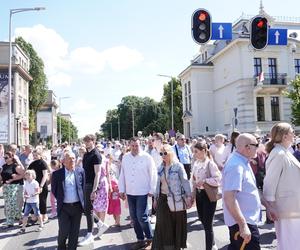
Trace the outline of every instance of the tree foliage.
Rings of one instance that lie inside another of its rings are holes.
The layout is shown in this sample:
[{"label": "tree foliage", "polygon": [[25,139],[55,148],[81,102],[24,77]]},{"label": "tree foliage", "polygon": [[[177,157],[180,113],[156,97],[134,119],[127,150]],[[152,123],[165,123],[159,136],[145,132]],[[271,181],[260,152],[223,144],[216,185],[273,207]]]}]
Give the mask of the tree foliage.
[{"label": "tree foliage", "polygon": [[62,140],[60,141],[64,142],[66,141],[70,143],[71,142],[77,141],[78,137],[78,130],[76,126],[70,121],[66,119],[58,114],[57,117],[57,127],[58,135],[60,135],[60,123],[61,121]]},{"label": "tree foliage", "polygon": [[43,105],[46,100],[48,87],[47,86],[47,80],[46,75],[44,72],[44,64],[42,60],[38,55],[31,44],[26,42],[22,37],[18,37],[15,41],[18,46],[26,53],[30,60],[30,65],[29,74],[32,76],[33,80],[29,82],[29,125],[31,138],[34,133],[34,144],[36,144],[36,135],[37,137],[36,128],[36,115],[39,108]]},{"label": "tree foliage", "polygon": [[[120,126],[120,138],[129,139],[133,134],[133,125],[134,127],[134,135],[137,135],[137,131],[142,131],[144,136],[146,136],[155,132],[164,132],[171,129],[171,81],[164,85],[164,91],[163,96],[160,102],[158,102],[148,97],[127,96],[123,97],[120,104],[118,104],[116,109],[108,110],[106,114],[106,121],[102,124],[100,129],[103,133],[104,137],[118,139],[119,135],[118,130]],[[179,130],[182,131],[182,107],[181,86],[179,81],[173,78],[174,96],[174,124],[175,130]]]},{"label": "tree foliage", "polygon": [[300,126],[300,77],[299,75],[292,81],[291,82],[290,88],[287,92],[286,95],[292,100],[292,104],[291,108],[292,112],[292,123],[296,126]]}]

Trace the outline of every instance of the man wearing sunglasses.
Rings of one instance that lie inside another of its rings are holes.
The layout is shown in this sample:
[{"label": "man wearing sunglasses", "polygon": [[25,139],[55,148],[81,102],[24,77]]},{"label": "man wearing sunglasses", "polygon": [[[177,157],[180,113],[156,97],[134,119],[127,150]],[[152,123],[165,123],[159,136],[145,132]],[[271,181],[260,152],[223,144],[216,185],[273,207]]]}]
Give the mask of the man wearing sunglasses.
[{"label": "man wearing sunglasses", "polygon": [[184,166],[188,179],[190,179],[191,173],[191,167],[192,153],[190,148],[185,142],[186,139],[184,135],[182,134],[178,134],[176,138],[177,143],[173,146],[173,149],[178,159]]},{"label": "man wearing sunglasses", "polygon": [[[239,135],[236,141],[236,150],[225,164],[223,172],[223,204],[225,224],[228,226],[230,234],[230,244],[228,248],[229,250],[240,249],[243,242],[247,243],[247,249],[258,250],[260,249],[259,238],[260,237],[257,225],[259,221],[261,203],[259,193],[257,188],[254,174],[249,163],[250,159],[256,158],[256,152],[259,145],[255,137],[250,134],[244,133]],[[239,233],[238,239],[234,236]]]}]

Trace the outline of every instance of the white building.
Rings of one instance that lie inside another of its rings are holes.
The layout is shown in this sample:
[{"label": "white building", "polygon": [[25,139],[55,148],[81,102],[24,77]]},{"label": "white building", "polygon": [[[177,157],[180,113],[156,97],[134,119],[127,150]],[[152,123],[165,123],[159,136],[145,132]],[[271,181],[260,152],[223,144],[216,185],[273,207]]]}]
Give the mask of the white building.
[{"label": "white building", "polygon": [[39,139],[45,141],[51,141],[53,145],[57,144],[58,142],[57,127],[57,110],[58,106],[56,101],[56,97],[53,91],[52,90],[48,90],[48,94],[46,102],[43,105],[37,113],[37,131],[39,135]]},{"label": "white building", "polygon": [[[12,141],[19,145],[24,145],[29,144],[29,82],[32,78],[29,73],[30,60],[20,47],[14,43],[12,43],[12,110],[11,129],[11,135]],[[9,53],[9,42],[0,42],[0,143],[7,144],[8,140],[8,75]]]},{"label": "white building", "polygon": [[[251,132],[262,133],[269,132],[272,125],[279,121],[291,121],[291,101],[283,95],[283,91],[288,88],[290,82],[300,70],[300,18],[287,18],[271,17],[265,13],[261,5],[260,14],[266,16],[272,28],[287,28],[289,34],[298,30],[298,39],[289,37],[287,46],[267,46],[263,51],[256,51],[250,46],[249,33],[249,24],[250,16],[241,16],[233,25],[233,39],[229,41],[217,41],[200,47],[200,52],[190,65],[179,74],[182,85],[183,111],[184,134],[188,136],[209,135],[220,133],[230,134],[235,127],[242,132]],[[264,75],[264,80],[259,82],[258,77]]]}]

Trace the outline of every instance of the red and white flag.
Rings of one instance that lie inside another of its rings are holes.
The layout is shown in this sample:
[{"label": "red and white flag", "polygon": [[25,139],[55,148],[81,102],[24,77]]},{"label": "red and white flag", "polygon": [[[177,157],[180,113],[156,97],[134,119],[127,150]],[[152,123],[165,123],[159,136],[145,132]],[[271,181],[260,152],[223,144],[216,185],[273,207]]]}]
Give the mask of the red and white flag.
[{"label": "red and white flag", "polygon": [[264,80],[264,72],[261,72],[258,77],[258,82],[263,82]]}]

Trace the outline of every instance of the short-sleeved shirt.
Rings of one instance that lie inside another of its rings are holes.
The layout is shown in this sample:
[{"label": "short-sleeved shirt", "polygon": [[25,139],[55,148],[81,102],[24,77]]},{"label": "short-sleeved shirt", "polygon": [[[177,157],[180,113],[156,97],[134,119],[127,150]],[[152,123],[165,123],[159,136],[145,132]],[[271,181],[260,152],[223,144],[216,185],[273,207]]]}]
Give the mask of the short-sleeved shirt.
[{"label": "short-sleeved shirt", "polygon": [[[42,159],[37,159],[39,160],[34,160],[28,167],[28,169],[34,170],[36,173],[36,181],[40,184],[42,180],[43,176],[43,172],[44,170],[48,170],[48,167],[46,162]],[[46,181],[44,185],[44,186],[47,185]]]},{"label": "short-sleeved shirt", "polygon": [[96,148],[95,148],[90,151],[85,153],[83,159],[83,167],[85,171],[85,174],[86,184],[93,184],[95,176],[94,165],[100,165],[102,161],[102,158],[99,152]]},{"label": "short-sleeved shirt", "polygon": [[[234,152],[230,158],[226,163],[223,172],[223,192],[228,191],[237,191],[236,195],[236,199],[239,205],[241,211],[247,223],[252,225],[256,225],[259,219],[261,203],[254,175],[250,165],[248,159],[237,152]],[[225,223],[227,226],[231,226],[237,224],[236,222],[228,210],[223,199],[223,206]]]},{"label": "short-sleeved shirt", "polygon": [[35,195],[33,194],[37,193],[36,189],[39,188],[39,184],[36,180],[32,180],[31,182],[25,180],[24,185],[24,193],[28,193],[26,194],[33,197],[31,197],[27,198],[26,201],[28,203],[38,203],[39,201],[39,195]]}]

